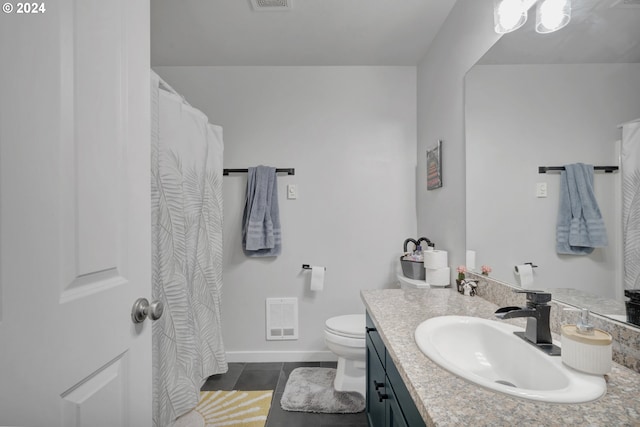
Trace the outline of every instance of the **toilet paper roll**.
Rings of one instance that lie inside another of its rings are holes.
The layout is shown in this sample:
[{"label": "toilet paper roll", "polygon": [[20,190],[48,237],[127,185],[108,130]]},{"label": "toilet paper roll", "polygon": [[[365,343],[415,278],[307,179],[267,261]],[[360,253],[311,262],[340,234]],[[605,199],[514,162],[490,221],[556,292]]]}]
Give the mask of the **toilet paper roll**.
[{"label": "toilet paper roll", "polygon": [[424,258],[424,264],[425,268],[436,269],[448,267],[448,255],[447,251],[441,250],[435,250],[423,252]]},{"label": "toilet paper roll", "polygon": [[476,262],[476,252],[472,250],[467,250],[466,253],[466,266],[468,271],[473,271],[475,270]]},{"label": "toilet paper roll", "polygon": [[426,268],[425,271],[425,281],[431,286],[438,287],[442,287],[450,285],[450,267],[445,267],[443,268],[436,268],[438,269]]},{"label": "toilet paper roll", "polygon": [[529,264],[524,264],[520,265],[515,265],[515,274],[519,281],[520,285],[523,289],[532,289],[533,279],[533,267]]},{"label": "toilet paper roll", "polygon": [[311,266],[311,280],[310,289],[313,291],[322,291],[324,286],[325,274],[325,267],[319,266]]}]

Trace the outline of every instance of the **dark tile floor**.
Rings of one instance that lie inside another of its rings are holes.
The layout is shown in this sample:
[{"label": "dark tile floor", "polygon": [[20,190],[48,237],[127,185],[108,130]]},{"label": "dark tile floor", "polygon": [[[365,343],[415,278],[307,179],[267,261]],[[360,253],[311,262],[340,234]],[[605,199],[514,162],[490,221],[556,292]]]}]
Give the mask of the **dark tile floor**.
[{"label": "dark tile floor", "polygon": [[270,411],[267,420],[266,427],[367,427],[367,421],[365,413],[351,414],[321,414],[285,411],[280,407],[280,402],[288,377],[292,370],[298,367],[336,367],[336,362],[284,362],[280,363],[230,363],[227,373],[210,377],[202,387],[202,391],[217,390],[268,390],[273,389],[274,393]]}]

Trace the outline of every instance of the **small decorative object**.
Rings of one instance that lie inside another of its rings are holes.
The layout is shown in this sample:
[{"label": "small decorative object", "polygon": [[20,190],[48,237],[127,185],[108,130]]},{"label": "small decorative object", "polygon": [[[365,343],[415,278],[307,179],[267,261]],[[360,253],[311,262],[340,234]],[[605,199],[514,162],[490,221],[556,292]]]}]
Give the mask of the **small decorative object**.
[{"label": "small decorative object", "polygon": [[492,269],[489,265],[482,265],[481,267],[481,271],[482,275],[488,276]]},{"label": "small decorative object", "polygon": [[458,292],[464,295],[469,296],[476,296],[476,289],[478,285],[478,280],[469,280],[463,279],[461,280],[456,280]]},{"label": "small decorative object", "polygon": [[462,265],[461,265],[457,267],[457,269],[458,275],[456,280],[457,288],[458,292],[463,293],[465,293],[463,289],[465,276],[466,270],[467,272],[466,266]]},{"label": "small decorative object", "polygon": [[441,147],[442,141],[439,140],[436,147],[426,152],[427,162],[427,190],[433,190],[442,187],[442,156]]},{"label": "small decorative object", "polygon": [[476,295],[476,289],[478,285],[478,282],[473,280],[464,280],[465,284],[463,286],[463,294],[468,296],[472,296],[472,297]]}]

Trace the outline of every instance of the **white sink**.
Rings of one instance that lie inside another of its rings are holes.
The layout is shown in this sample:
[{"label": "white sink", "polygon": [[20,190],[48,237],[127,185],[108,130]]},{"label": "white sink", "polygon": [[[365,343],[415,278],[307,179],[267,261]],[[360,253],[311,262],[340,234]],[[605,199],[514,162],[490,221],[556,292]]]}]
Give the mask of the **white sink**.
[{"label": "white sink", "polygon": [[606,392],[606,383],[602,376],[590,375],[579,372],[563,364],[560,356],[550,356],[513,334],[514,331],[523,331],[519,327],[497,321],[465,316],[441,316],[426,320],[416,328],[415,339],[420,350],[433,361],[445,369],[471,382],[495,391],[531,400],[558,403],[581,403],[596,400]]}]

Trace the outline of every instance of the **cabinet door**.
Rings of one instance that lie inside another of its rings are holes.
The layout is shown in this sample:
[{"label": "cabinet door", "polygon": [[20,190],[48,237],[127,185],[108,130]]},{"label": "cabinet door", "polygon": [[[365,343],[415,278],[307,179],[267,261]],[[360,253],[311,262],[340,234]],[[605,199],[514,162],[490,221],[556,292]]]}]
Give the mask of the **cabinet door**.
[{"label": "cabinet door", "polygon": [[425,427],[425,423],[420,414],[391,357],[387,353],[385,362],[387,379],[387,394],[392,395],[400,408],[401,407],[403,418],[407,425],[414,427]]},{"label": "cabinet door", "polygon": [[387,394],[386,379],[385,371],[371,340],[367,333],[367,350],[366,354],[367,370],[366,408],[368,421],[370,427],[385,427],[385,398]]},{"label": "cabinet door", "polygon": [[385,411],[386,415],[385,426],[388,427],[408,427],[393,390],[389,387],[389,392],[385,401],[386,403]]}]

